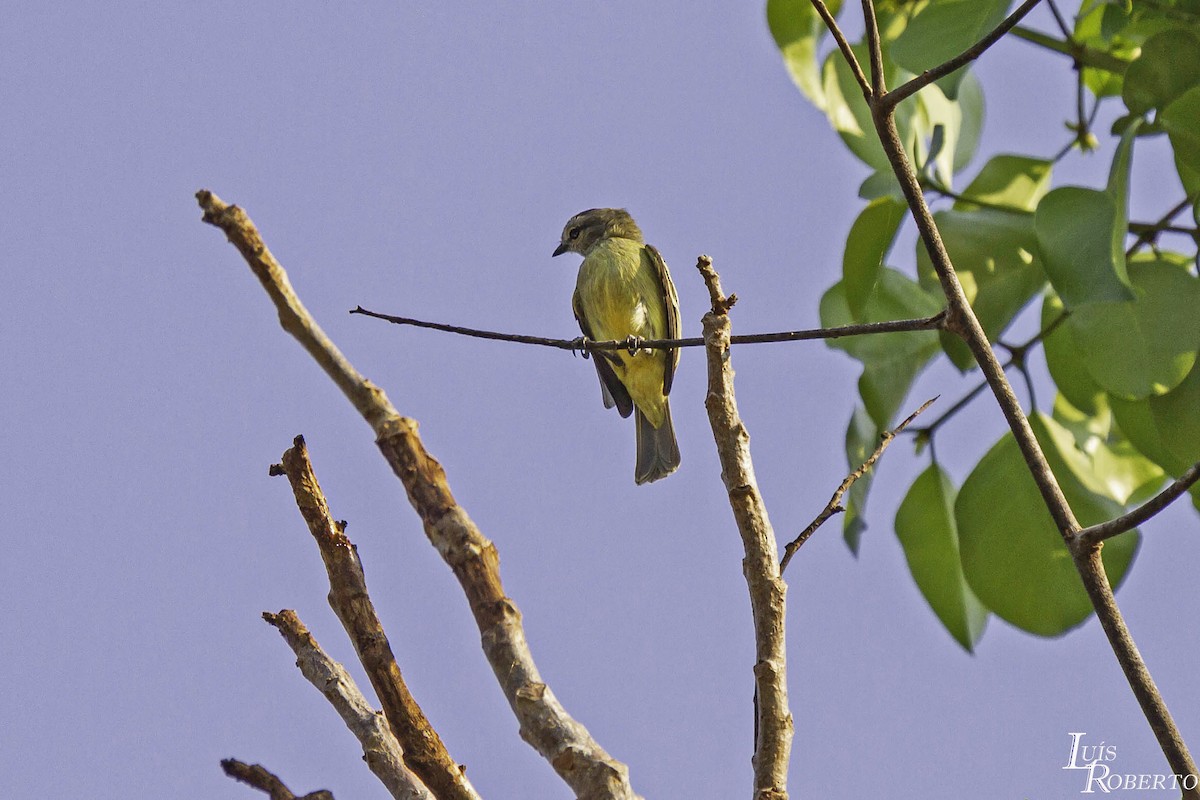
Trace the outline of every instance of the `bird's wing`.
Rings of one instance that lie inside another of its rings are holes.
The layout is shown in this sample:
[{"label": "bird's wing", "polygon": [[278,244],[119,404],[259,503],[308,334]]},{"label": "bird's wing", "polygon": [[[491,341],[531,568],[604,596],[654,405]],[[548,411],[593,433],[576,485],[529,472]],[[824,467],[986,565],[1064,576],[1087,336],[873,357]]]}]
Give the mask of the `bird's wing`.
[{"label": "bird's wing", "polygon": [[[611,365],[610,360],[614,355],[604,351],[594,351],[591,355],[601,384],[603,404],[607,408],[617,407],[619,414],[623,417],[629,417],[633,410],[633,403],[628,391],[617,376]],[[572,296],[572,306],[575,317],[584,336],[590,340],[595,340],[591,327],[581,307],[578,290]]]},{"label": "bird's wing", "polygon": [[[673,339],[682,338],[678,296],[664,259],[654,246],[645,244],[645,249],[649,256],[662,291],[666,320],[666,333],[664,338]],[[668,368],[665,372],[663,382],[663,396],[669,395],[672,387],[674,373],[679,362],[680,348],[674,348],[669,351],[667,363]]]}]

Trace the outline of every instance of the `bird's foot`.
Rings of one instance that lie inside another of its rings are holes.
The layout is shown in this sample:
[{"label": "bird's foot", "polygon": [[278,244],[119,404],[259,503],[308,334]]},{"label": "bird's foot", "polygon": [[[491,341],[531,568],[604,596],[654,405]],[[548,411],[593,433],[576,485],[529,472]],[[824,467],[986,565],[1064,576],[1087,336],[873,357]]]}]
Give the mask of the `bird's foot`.
[{"label": "bird's foot", "polygon": [[626,346],[631,355],[635,355],[639,349],[642,349],[643,338],[637,336],[631,335],[626,338]]},{"label": "bird's foot", "polygon": [[590,341],[586,336],[580,336],[570,342],[572,354],[576,356],[582,355],[584,359],[590,358],[590,351],[586,348]]}]

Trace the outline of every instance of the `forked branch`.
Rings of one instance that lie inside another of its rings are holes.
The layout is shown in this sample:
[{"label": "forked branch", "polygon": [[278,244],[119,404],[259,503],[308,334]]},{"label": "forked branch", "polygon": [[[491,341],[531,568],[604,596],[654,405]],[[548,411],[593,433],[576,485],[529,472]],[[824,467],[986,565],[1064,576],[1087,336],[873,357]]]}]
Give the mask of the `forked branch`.
[{"label": "forked branch", "polygon": [[880,102],[887,108],[893,108],[900,102],[919,91],[926,86],[954,72],[975,60],[1020,22],[1042,0],[1026,0],[994,29],[977,42],[958,55],[910,80],[884,96]]},{"label": "forked branch", "polygon": [[401,416],[382,391],[359,374],[327,337],[301,303],[282,268],[245,212],[205,190],[196,194],[206,222],[220,228],[241,253],[278,310],[282,327],[296,338],[339,387],[375,432],[377,445],[406,490],[410,502],[421,518],[427,537],[458,578],[481,634],[484,652],[517,719],[523,736],[549,763],[579,797],[630,800],[637,797],[630,786],[627,767],[607,754],[580,723],[569,715],[540,676],[528,646],[517,605],[503,591],[496,548],[480,531],[452,495],[442,466],[424,449],[415,421]]},{"label": "forked branch", "polygon": [[856,57],[850,44],[823,0],[811,0],[813,6],[828,28],[843,56],[850,68],[865,97],[870,95],[872,91],[871,85]]}]

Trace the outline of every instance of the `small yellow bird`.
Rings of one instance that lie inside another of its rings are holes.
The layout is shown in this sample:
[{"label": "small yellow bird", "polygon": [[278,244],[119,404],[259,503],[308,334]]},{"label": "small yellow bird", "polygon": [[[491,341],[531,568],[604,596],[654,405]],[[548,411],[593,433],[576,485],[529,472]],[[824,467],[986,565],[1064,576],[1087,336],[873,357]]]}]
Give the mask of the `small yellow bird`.
[{"label": "small yellow bird", "polygon": [[[571,305],[584,336],[593,341],[681,338],[678,297],[663,258],[653,246],[646,245],[639,227],[625,209],[604,209],[585,210],[568,220],[553,256],[572,251],[584,255]],[[667,400],[679,358],[678,347],[669,350],[595,351],[593,359],[601,384],[604,407],[616,407],[623,418],[634,414],[636,426],[636,448],[635,483],[641,484],[657,480],[675,471],[681,461]]]}]

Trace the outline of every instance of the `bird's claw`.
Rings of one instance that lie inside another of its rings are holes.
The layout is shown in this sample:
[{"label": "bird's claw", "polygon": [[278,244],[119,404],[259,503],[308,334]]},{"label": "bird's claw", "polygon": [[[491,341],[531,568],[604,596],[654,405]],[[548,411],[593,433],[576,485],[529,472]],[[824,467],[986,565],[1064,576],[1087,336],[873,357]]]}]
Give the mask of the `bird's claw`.
[{"label": "bird's claw", "polygon": [[586,348],[590,341],[586,336],[581,336],[571,341],[571,351],[574,356],[578,356],[581,354],[584,359],[590,359],[590,351]]},{"label": "bird's claw", "polygon": [[642,346],[643,338],[638,336],[631,335],[626,338],[626,346],[631,355],[635,355]]}]

